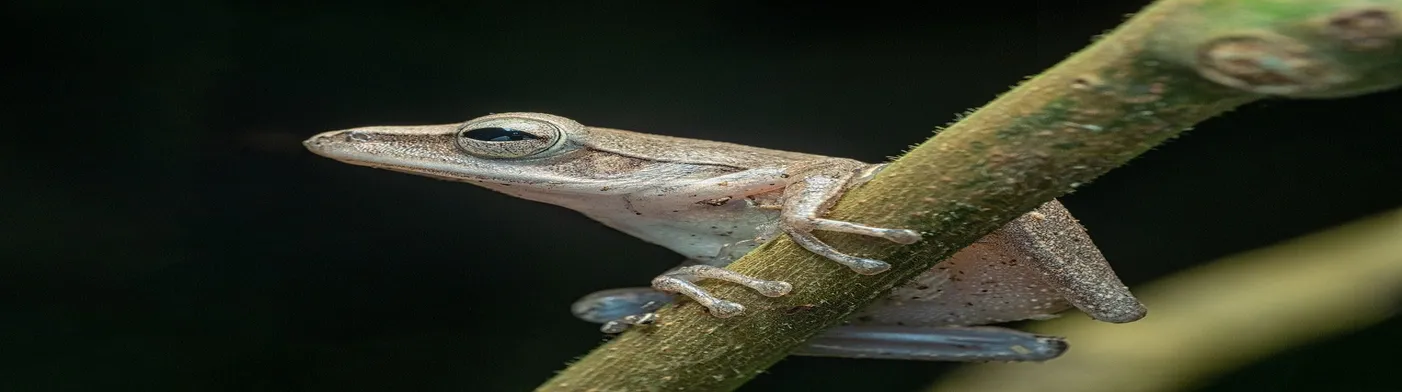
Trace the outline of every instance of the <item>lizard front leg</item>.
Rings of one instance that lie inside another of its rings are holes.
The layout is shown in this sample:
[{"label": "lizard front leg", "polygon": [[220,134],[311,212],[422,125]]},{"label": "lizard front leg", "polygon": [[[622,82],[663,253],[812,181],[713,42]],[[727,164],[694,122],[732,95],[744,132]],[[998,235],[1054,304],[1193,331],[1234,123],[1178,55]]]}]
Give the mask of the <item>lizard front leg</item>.
[{"label": "lizard front leg", "polygon": [[781,227],[795,243],[810,251],[846,266],[860,274],[867,275],[878,274],[889,269],[891,265],[882,261],[857,257],[842,252],[823,242],[813,235],[812,231],[834,231],[883,238],[899,244],[910,244],[920,240],[922,235],[912,230],[873,227],[850,222],[827,219],[821,217],[846,191],[863,183],[881,167],[862,164],[854,165],[848,162],[838,161],[831,165],[811,167],[808,173],[801,175],[801,179],[789,185],[785,190]]},{"label": "lizard front leg", "polygon": [[[743,174],[745,181],[730,189],[766,190],[782,184],[782,203],[778,227],[803,248],[846,266],[859,273],[869,275],[886,271],[891,266],[882,261],[856,257],[839,251],[815,237],[813,231],[832,231],[878,237],[902,244],[911,244],[921,239],[920,233],[912,230],[880,228],[850,222],[827,219],[821,217],[846,191],[870,178],[881,166],[866,164],[851,160],[837,158],[817,161],[789,171],[758,169],[733,175],[737,180]],[[742,284],[769,296],[779,296],[788,292],[791,287],[788,283],[762,280],[731,271],[709,266],[699,265],[680,268],[662,275],[653,280],[652,287],[658,290],[682,294],[700,303],[717,317],[730,317],[743,313],[744,307],[737,303],[719,299],[693,283],[701,279],[717,279]],[[688,192],[699,197],[734,197],[729,194],[698,192]]]}]

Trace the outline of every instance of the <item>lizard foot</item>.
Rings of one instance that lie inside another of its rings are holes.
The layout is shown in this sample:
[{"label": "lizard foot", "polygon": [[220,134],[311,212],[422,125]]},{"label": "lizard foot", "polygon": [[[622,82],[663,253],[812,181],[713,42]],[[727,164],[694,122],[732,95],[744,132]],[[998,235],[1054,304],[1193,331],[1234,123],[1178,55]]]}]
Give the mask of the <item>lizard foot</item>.
[{"label": "lizard foot", "polygon": [[792,290],[792,285],[786,282],[761,280],[729,270],[707,265],[692,265],[675,269],[655,278],[652,282],[652,287],[657,290],[682,294],[696,301],[707,308],[712,315],[723,318],[732,317],[744,313],[744,306],[734,302],[719,299],[694,283],[704,279],[716,279],[741,284],[769,297],[783,296]]}]

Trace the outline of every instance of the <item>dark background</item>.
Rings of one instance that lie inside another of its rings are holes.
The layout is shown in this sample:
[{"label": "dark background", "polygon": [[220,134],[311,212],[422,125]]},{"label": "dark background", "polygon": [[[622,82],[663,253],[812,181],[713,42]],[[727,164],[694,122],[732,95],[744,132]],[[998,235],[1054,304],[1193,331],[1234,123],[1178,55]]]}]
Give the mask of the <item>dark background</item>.
[{"label": "dark background", "polygon": [[[527,390],[602,340],[594,325],[573,320],[566,307],[577,297],[602,288],[642,285],[680,258],[560,208],[518,200],[470,186],[339,164],[303,151],[298,141],[319,131],[364,125],[452,123],[496,111],[541,111],[569,116],[588,124],[878,161],[930,136],[931,130],[1080,48],[1144,3],[1119,1],[959,2],[937,6],[718,1],[702,5],[566,2],[546,6],[509,2],[136,2],[80,3],[31,0],[7,3],[5,33],[13,55],[1,76],[12,99],[4,107],[6,140],[0,143],[0,231],[0,391]],[[1259,102],[1212,121],[1064,198],[1131,286],[1213,258],[1266,245],[1402,205],[1399,92],[1350,99]],[[1213,382],[1204,391],[1396,390],[1395,355],[1402,346],[1402,322],[1395,320],[1364,331],[1303,347]],[[745,390],[913,391],[955,365],[792,357],[746,386]]]}]

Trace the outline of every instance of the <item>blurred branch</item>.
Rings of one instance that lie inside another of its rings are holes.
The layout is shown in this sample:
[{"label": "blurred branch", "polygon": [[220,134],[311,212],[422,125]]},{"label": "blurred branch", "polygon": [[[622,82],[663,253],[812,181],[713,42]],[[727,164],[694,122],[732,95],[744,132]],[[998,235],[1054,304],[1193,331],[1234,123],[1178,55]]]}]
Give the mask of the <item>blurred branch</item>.
[{"label": "blurred branch", "polygon": [[786,238],[777,239],[730,265],[730,269],[765,279],[789,281],[797,286],[791,295],[770,299],[733,285],[706,285],[718,295],[750,307],[745,316],[718,320],[687,301],[660,311],[657,327],[635,329],[607,343],[539,387],[543,391],[732,390],[782,358],[799,345],[962,248],[1018,216],[1089,181],[1208,118],[1269,95],[1297,97],[1338,97],[1390,88],[1401,82],[1398,19],[1402,1],[1324,0],[1160,0],[1088,48],[1007,93],[896,160],[873,181],[849,193],[828,215],[834,218],[878,226],[918,229],[927,235],[922,242],[903,246],[855,236],[822,235],[832,245],[872,258],[890,261],[895,267],[880,275],[861,276],[796,246]]},{"label": "blurred branch", "polygon": [[1042,364],[994,364],[967,366],[936,385],[929,391],[990,392],[1047,391],[1108,392],[1161,392],[1181,390],[1281,351],[1327,337],[1361,329],[1397,314],[1402,298],[1402,208],[1394,211],[1278,245],[1231,257],[1149,284],[1138,292],[1153,311],[1149,317],[1130,325],[1110,325],[1075,316],[1032,325],[1035,332],[1066,336],[1074,340],[1073,348],[1059,359]]}]

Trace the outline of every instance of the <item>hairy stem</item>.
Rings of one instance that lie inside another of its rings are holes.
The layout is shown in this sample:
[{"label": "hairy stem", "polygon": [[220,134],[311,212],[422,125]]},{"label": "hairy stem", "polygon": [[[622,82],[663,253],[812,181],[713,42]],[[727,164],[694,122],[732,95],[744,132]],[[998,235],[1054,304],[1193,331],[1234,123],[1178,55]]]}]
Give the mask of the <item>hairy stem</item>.
[{"label": "hairy stem", "polygon": [[711,318],[700,306],[687,302],[662,310],[656,327],[631,331],[593,351],[538,388],[542,391],[722,391],[736,388],[788,354],[801,343],[877,299],[883,293],[1027,211],[1101,175],[1201,121],[1238,106],[1267,96],[1336,97],[1382,90],[1402,82],[1402,50],[1399,41],[1402,0],[1160,0],[1094,44],[1002,96],[896,160],[873,181],[847,195],[829,214],[834,218],[887,227],[916,228],[927,235],[915,245],[893,245],[875,239],[826,234],[823,238],[841,249],[892,262],[894,269],[879,275],[861,276],[801,249],[783,237],[762,247],[727,267],[756,277],[795,283],[793,294],[773,299],[730,285],[706,285],[716,294],[748,305],[747,315],[729,319]]}]

